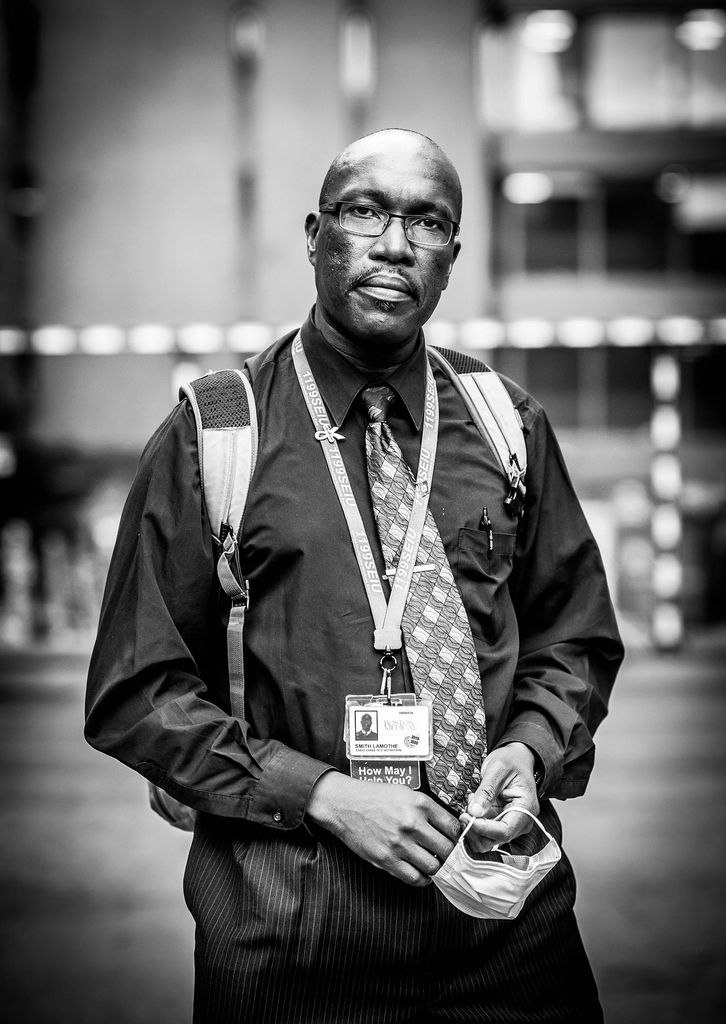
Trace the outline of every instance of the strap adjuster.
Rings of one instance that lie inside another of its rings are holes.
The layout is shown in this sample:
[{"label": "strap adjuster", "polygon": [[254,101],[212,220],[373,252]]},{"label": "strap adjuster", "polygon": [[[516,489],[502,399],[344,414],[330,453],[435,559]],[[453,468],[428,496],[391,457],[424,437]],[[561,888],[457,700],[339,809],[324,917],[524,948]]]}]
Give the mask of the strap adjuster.
[{"label": "strap adjuster", "polygon": [[241,589],[238,594],[230,598],[232,606],[236,608],[239,607],[243,608],[245,611],[249,610],[250,604],[250,588],[248,579],[244,578],[241,583]]}]

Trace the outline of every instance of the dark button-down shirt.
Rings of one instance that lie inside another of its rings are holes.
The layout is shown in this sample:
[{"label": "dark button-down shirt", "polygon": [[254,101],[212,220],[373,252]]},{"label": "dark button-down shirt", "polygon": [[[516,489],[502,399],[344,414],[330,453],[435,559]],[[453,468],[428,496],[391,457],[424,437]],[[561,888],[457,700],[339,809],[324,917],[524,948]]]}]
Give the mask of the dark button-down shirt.
[{"label": "dark button-down shirt", "polygon": [[[328,768],[349,771],[343,739],[345,695],[377,692],[382,674],[372,640],[373,623],[350,536],[294,370],[289,337],[276,344],[257,365],[254,381],[260,431],[258,462],[249,493],[241,541],[241,565],[250,585],[251,605],[245,621],[246,713],[243,721],[230,716],[226,673],[225,602],[215,578],[215,551],[202,500],[194,419],[186,401],[178,405],[147,445],[127,502],[112,561],[89,678],[86,736],[93,745],[115,756],[197,810],[288,829],[301,824],[312,785]],[[583,792],[594,760],[593,732],[603,716],[622,653],[600,558],[570,483],[554,435],[540,406],[517,386],[505,381],[523,421],[529,460],[525,514],[519,527],[504,506],[507,485],[496,456],[482,439],[445,371],[434,369],[440,408],[439,440],[430,504],[469,617],[481,675],[489,747],[518,739],[533,748],[545,769],[544,791],[548,796],[569,797]],[[340,449],[381,575],[385,572],[370,501],[364,455],[365,416],[357,396],[372,377],[329,347],[310,318],[302,328],[303,345],[332,421],[344,436]],[[399,396],[387,418],[408,463],[415,471],[420,445],[426,375],[423,336],[411,357],[385,377]],[[394,690],[412,689],[405,659],[394,675]],[[484,506],[493,527],[493,548],[481,523]]]}]

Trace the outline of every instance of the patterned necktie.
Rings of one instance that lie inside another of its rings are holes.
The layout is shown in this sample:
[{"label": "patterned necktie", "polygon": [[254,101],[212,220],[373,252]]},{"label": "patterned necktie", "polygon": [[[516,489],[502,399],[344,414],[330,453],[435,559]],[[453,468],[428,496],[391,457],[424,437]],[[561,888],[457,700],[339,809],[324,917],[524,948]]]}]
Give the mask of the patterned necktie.
[{"label": "patterned necktie", "polygon": [[[417,694],[433,701],[434,757],[426,766],[431,791],[455,811],[461,811],[480,781],[480,766],[486,754],[486,735],[480,676],[470,626],[433,515],[428,509],[416,563],[431,568],[414,572],[402,622],[405,645]],[[395,570],[413,506],[415,481],[385,418],[395,394],[386,384],[365,387],[361,395],[369,420],[366,432],[367,469],[374,513],[388,574]]]}]

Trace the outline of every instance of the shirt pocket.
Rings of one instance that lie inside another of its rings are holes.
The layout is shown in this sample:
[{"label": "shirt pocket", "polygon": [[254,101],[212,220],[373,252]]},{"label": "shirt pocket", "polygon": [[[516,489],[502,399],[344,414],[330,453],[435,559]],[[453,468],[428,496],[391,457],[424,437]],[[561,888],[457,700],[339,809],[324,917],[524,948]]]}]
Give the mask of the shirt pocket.
[{"label": "shirt pocket", "polygon": [[511,572],[516,538],[516,534],[493,533],[491,552],[489,545],[489,536],[487,531],[461,528],[458,535],[456,573],[474,635],[478,635],[491,645],[500,639],[506,626],[507,614],[511,604],[506,583]]}]

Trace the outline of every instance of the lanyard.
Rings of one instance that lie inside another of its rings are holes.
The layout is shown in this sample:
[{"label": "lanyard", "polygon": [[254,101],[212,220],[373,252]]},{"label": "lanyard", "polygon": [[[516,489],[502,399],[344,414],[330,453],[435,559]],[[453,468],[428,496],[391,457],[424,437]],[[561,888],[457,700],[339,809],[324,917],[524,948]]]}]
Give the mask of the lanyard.
[{"label": "lanyard", "polygon": [[427,511],[435,461],[438,430],[438,397],[430,364],[426,361],[426,391],[421,449],[412,510],[391,589],[390,600],[386,600],[365,529],[348,477],[337,442],[344,439],[331,424],[304,350],[299,331],[292,343],[293,361],[312,421],[316,429],[315,438],[320,442],[336,492],[345,516],[374,621],[374,649],[383,651],[399,650],[402,646],[401,624]]}]

